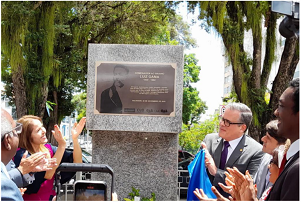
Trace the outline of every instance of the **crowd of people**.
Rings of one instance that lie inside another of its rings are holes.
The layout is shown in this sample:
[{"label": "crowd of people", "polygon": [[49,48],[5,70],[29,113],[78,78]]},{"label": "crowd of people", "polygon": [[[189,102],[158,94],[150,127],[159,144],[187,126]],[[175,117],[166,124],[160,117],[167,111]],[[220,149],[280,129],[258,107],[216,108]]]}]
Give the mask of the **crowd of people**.
[{"label": "crowd of people", "polygon": [[[220,119],[219,133],[208,134],[201,145],[205,152],[205,163],[209,178],[212,184],[212,190],[218,199],[211,199],[207,197],[202,188],[196,188],[194,192],[198,199],[207,201],[214,200],[237,200],[241,201],[258,200],[270,200],[274,201],[291,200],[299,200],[299,79],[294,79],[280,97],[278,107],[274,113],[277,118],[266,125],[266,133],[262,140],[263,146],[246,134],[252,120],[252,113],[249,107],[241,103],[232,103],[228,104],[224,113]],[[16,123],[8,112],[2,109],[1,114],[1,201],[14,200],[20,201],[25,200],[35,201],[39,200],[46,201],[55,199],[53,185],[55,170],[61,163],[66,162],[82,163],[82,152],[77,138],[85,126],[86,118],[82,119],[72,127],[73,152],[65,151],[66,143],[58,126],[56,124],[52,133],[58,143],[57,147],[47,143],[46,131],[43,125],[41,118],[30,115],[23,116]],[[75,173],[62,174],[61,183],[69,181]]]},{"label": "crowd of people", "polygon": [[273,114],[278,118],[268,123],[266,127],[266,134],[262,138],[263,146],[244,133],[249,127],[252,117],[252,112],[247,106],[241,103],[232,103],[227,105],[223,116],[221,116],[219,134],[208,134],[205,138],[202,147],[205,151],[205,163],[212,186],[211,189],[218,199],[210,199],[204,192],[202,188],[196,188],[193,192],[199,200],[229,200],[248,201],[259,200],[282,201],[282,200],[299,201],[299,77],[290,82],[289,86],[282,94],[279,100],[278,107]]},{"label": "crowd of people", "polygon": [[[73,143],[73,152],[65,150],[66,146],[66,142],[58,126],[55,124],[52,134],[58,143],[57,147],[47,143],[46,131],[40,118],[36,116],[28,115],[21,117],[16,124],[8,112],[3,109],[1,111],[1,200],[6,201],[10,200],[15,200],[19,201],[23,200],[30,201],[47,201],[52,200],[56,194],[53,188],[54,177],[55,171],[59,164],[64,162],[75,163],[82,163],[82,152],[78,141],[78,137],[82,131],[86,121],[85,117],[81,119],[79,123],[75,123],[71,131]],[[74,173],[64,172],[61,177],[61,183],[64,183],[70,180],[74,175]]]}]

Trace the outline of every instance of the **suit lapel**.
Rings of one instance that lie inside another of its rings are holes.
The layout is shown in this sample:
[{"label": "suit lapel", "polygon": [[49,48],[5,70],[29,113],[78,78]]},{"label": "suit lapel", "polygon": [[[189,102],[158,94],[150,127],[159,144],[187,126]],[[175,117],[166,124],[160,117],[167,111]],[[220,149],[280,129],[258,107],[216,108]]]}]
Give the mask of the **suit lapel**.
[{"label": "suit lapel", "polygon": [[283,177],[283,175],[286,171],[299,157],[299,150],[292,158],[284,168],[285,169],[281,172],[276,181],[272,187],[272,188],[269,194],[266,199],[267,200],[269,199],[271,194],[273,191],[273,189],[276,189],[280,187],[281,185],[282,187],[282,185],[278,183],[283,183],[282,179]]},{"label": "suit lapel", "polygon": [[[299,150],[292,158],[285,166],[283,170],[280,174],[277,179],[279,179],[284,172],[294,163],[297,158],[299,158]],[[276,181],[277,183],[277,180]]]},{"label": "suit lapel", "polygon": [[228,167],[233,167],[233,165],[236,161],[242,154],[245,150],[245,148],[247,145],[246,143],[245,145],[246,138],[245,133],[239,143],[235,149],[232,153],[227,162],[225,166],[225,168]]},{"label": "suit lapel", "polygon": [[[262,194],[265,190],[266,186],[265,186],[267,182],[266,181],[266,176],[268,173],[268,166],[264,166],[262,169],[262,171],[258,170],[258,174],[257,178],[258,176],[257,186],[258,192],[262,192]],[[272,183],[268,181],[267,187],[271,185],[272,185]]]},{"label": "suit lapel", "polygon": [[213,154],[213,158],[217,168],[219,168],[220,164],[221,153],[222,151],[223,143],[222,138],[219,137],[213,144],[212,147]]}]

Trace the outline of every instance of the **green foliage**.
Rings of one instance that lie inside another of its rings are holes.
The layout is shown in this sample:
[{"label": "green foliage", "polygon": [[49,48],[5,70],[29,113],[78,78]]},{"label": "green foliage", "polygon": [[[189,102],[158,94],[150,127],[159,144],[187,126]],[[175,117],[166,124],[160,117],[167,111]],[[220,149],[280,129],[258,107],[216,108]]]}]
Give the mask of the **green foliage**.
[{"label": "green foliage", "polygon": [[[226,49],[226,53],[233,68],[233,74],[234,88],[236,96],[231,95],[230,99],[234,98],[238,101],[247,104],[251,109],[254,115],[252,127],[262,128],[265,123],[262,114],[268,110],[265,100],[265,93],[267,89],[267,83],[275,56],[276,39],[275,35],[276,31],[276,25],[277,15],[270,11],[271,2],[265,1],[205,1],[199,1],[197,2],[188,2],[188,9],[193,12],[196,7],[200,7],[199,17],[207,31],[214,30],[219,34],[223,41]],[[253,39],[253,55],[249,57],[244,49],[244,39],[246,31],[251,31]],[[266,43],[263,45],[262,26],[263,21],[267,27],[266,36]],[[265,56],[261,48],[265,45]],[[263,66],[261,63],[263,55],[264,61]],[[223,101],[229,101],[228,97]],[[254,137],[259,134],[253,134]]]},{"label": "green foliage", "polygon": [[46,101],[46,108],[48,108],[48,109],[53,111],[53,107],[52,109],[51,105],[56,105],[56,104],[49,101]]},{"label": "green foliage", "polygon": [[232,88],[229,96],[228,97],[224,97],[223,100],[223,102],[228,103],[235,102],[239,102],[237,96],[237,94],[236,94],[234,89],[232,85]]},{"label": "green foliage", "polygon": [[195,48],[197,46],[196,44],[196,40],[191,37],[191,33],[189,31],[189,25],[183,21],[182,17],[178,15],[174,15],[170,17],[169,23],[167,27],[171,39],[177,42],[181,45],[188,49],[191,47]]},{"label": "green foliage", "polygon": [[191,83],[195,83],[199,81],[199,75],[201,68],[200,66],[197,66],[198,61],[195,57],[195,54],[191,54],[187,55],[185,53],[184,60],[184,77],[183,79],[184,87],[189,87]]},{"label": "green foliage", "polygon": [[197,123],[200,117],[200,114],[202,114],[209,108],[205,105],[207,104],[199,98],[199,93],[196,88],[190,87],[186,87],[188,88],[183,88],[183,109],[182,120],[184,124],[186,124]]},{"label": "green foliage", "polygon": [[191,54],[187,55],[185,54],[184,58],[183,91],[183,105],[182,120],[184,124],[189,124],[196,123],[199,119],[201,114],[205,113],[207,109],[206,103],[199,98],[199,93],[196,88],[192,87],[190,83],[195,83],[200,80],[199,79],[199,75],[201,68],[201,67],[196,65],[198,61],[195,57],[195,54]]},{"label": "green foliage", "polygon": [[179,135],[179,144],[181,148],[194,154],[196,154],[196,153],[200,147],[200,144],[207,134],[213,133],[214,132],[218,132],[219,121],[218,118],[218,114],[216,114],[210,118],[199,124],[194,124],[190,126],[190,125],[183,124],[182,131]]},{"label": "green foliage", "polygon": [[[19,77],[24,77],[27,100],[23,100],[27,103],[27,110],[29,114],[41,115],[41,110],[45,110],[45,107],[40,107],[46,105],[46,99],[48,91],[47,86],[50,78],[53,74],[54,60],[54,51],[53,51],[55,35],[54,34],[54,23],[56,3],[54,2],[44,2],[40,4],[35,2],[2,2],[2,26],[3,30],[2,35],[2,40],[6,41],[1,48],[2,52],[2,60],[9,62],[2,68],[7,69],[13,68],[10,74],[11,78],[15,75]],[[23,71],[19,72],[14,72],[20,67]],[[4,82],[7,84],[11,81],[9,79]],[[14,89],[8,88],[7,90],[13,92]],[[11,57],[11,53],[14,53],[13,60]],[[20,31],[15,32],[15,28]],[[14,15],[14,19],[10,17]]]},{"label": "green foliage", "polygon": [[[46,100],[56,103],[58,108],[57,121],[74,111],[76,104],[71,102],[72,96],[75,92],[85,92],[86,86],[88,43],[141,44],[182,44],[187,47],[194,46],[195,42],[188,31],[188,27],[174,11],[169,3],[161,2],[106,1],[70,2],[59,1],[53,2],[8,2],[2,2],[1,23],[1,50],[2,54],[1,63],[1,78],[5,85],[5,96],[14,102],[13,76],[25,77],[26,101],[29,113],[37,115],[41,114],[41,106],[46,106]],[[84,116],[83,106],[79,113],[79,117]],[[17,72],[18,66],[23,70]]]},{"label": "green foliage", "polygon": [[[134,201],[134,197],[137,196],[135,197],[140,197],[140,190],[133,187],[132,188],[132,192],[128,194],[131,197],[129,198],[124,198],[125,201]],[[153,193],[152,191],[151,196],[150,198],[144,197],[143,197],[139,200],[144,201],[154,201],[156,200],[155,193]]]},{"label": "green foliage", "polygon": [[78,123],[81,118],[86,116],[86,103],[87,93],[79,93],[81,94],[74,95],[73,100],[72,98],[72,102],[76,107],[75,109],[78,113],[77,121]]},{"label": "green foliage", "polygon": [[6,64],[9,64],[9,68],[11,68],[11,72],[17,71],[17,67],[20,66],[25,70],[26,70],[24,65],[25,61],[22,56],[22,52],[23,46],[20,44],[24,44],[25,29],[28,24],[27,19],[31,14],[30,10],[32,3],[30,2],[24,2],[20,3],[12,2],[1,2],[1,46],[2,60],[6,60]]}]

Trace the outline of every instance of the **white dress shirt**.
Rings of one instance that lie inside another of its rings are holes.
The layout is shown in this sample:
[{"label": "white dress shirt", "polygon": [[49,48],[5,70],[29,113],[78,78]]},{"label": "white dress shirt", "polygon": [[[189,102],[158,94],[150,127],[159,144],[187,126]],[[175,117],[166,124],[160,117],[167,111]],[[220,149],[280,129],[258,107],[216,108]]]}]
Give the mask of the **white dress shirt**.
[{"label": "white dress shirt", "polygon": [[286,159],[288,160],[293,156],[299,151],[299,139],[298,139],[292,143],[287,152]]},{"label": "white dress shirt", "polygon": [[10,179],[11,179],[7,171],[6,167],[2,161],[1,163],[1,167],[6,176]]},{"label": "white dress shirt", "polygon": [[[230,141],[228,141],[230,145],[228,148],[227,160],[227,162],[229,158],[239,143],[243,136],[242,136],[238,138]],[[222,149],[223,151],[224,147],[224,145]],[[225,139],[224,141],[226,141]]]}]

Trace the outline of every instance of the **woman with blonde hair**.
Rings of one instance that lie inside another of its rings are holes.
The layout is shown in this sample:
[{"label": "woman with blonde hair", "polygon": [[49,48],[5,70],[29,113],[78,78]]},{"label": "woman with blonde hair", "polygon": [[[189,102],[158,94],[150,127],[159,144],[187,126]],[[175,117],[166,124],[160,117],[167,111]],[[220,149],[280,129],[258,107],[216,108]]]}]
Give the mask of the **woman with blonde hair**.
[{"label": "woman with blonde hair", "polygon": [[[64,162],[73,163],[82,163],[82,152],[78,141],[78,137],[82,131],[84,127],[86,121],[85,117],[80,120],[79,124],[75,123],[71,131],[74,149],[73,152],[65,150],[66,146],[66,142],[63,137],[58,125],[54,125],[54,131],[51,132],[58,143],[58,147],[50,145],[46,136],[46,130],[43,125],[42,119],[36,116],[30,115],[25,115],[17,121],[23,125],[21,134],[19,134],[19,149],[14,157],[14,161],[17,167],[21,160],[23,155],[26,150],[28,151],[29,155],[39,152],[47,152],[47,159],[53,158],[57,158],[57,166],[51,170],[42,172],[34,173],[35,180],[27,187],[27,191],[24,193],[23,197],[25,201],[44,201],[51,200],[56,195],[53,186],[55,170],[60,164]],[[62,176],[61,183],[64,183],[69,180],[73,177],[74,173],[64,173],[64,176]]]}]

